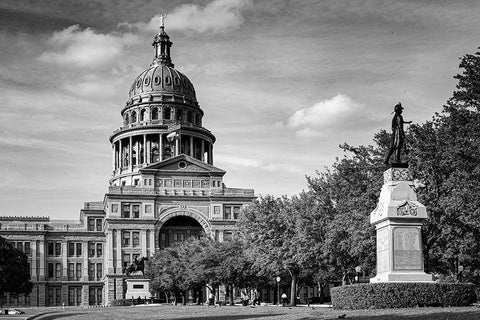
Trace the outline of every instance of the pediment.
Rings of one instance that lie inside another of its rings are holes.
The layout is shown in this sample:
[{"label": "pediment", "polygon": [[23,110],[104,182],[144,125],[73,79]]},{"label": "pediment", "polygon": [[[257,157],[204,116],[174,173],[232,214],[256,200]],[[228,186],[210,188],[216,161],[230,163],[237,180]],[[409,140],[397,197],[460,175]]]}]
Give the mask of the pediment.
[{"label": "pediment", "polygon": [[156,173],[161,172],[170,173],[202,173],[219,175],[223,176],[226,172],[216,167],[186,155],[183,154],[160,162],[158,162],[150,165],[140,170],[141,172],[146,173],[152,173],[153,170]]}]

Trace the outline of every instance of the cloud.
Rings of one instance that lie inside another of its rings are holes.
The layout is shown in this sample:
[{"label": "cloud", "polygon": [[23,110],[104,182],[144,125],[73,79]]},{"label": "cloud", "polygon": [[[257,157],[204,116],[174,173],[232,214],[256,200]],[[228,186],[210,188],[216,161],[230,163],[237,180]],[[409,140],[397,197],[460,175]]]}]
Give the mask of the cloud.
[{"label": "cloud", "polygon": [[[254,6],[252,0],[215,0],[202,7],[196,4],[185,4],[177,7],[170,13],[168,13],[166,20],[166,27],[170,30],[179,30],[200,33],[209,32],[218,33],[237,28],[242,24],[244,20],[241,12]],[[160,24],[160,14],[153,17],[148,23],[140,22],[131,24],[127,22],[122,23],[118,26],[124,26],[137,29],[158,32]]]},{"label": "cloud", "polygon": [[338,94],[332,98],[321,101],[310,107],[298,110],[287,120],[286,125],[291,128],[296,130],[295,134],[299,137],[318,137],[323,136],[326,131],[329,132],[334,128],[336,132],[345,131],[352,131],[376,124],[376,120],[372,118],[366,109],[365,105],[355,101],[351,98],[343,94]]},{"label": "cloud", "polygon": [[107,65],[109,66],[113,64],[116,58],[122,55],[125,46],[132,45],[139,41],[138,37],[131,33],[115,34],[101,34],[89,28],[81,29],[79,25],[74,25],[59,31],[55,31],[47,42],[52,48],[44,52],[38,57],[40,61],[56,64],[66,67],[95,68]]},{"label": "cloud", "polygon": [[240,158],[235,156],[223,155],[216,155],[215,158],[216,161],[226,165],[230,168],[235,167],[241,167],[254,168],[267,171],[274,172],[282,172],[284,171],[294,173],[303,173],[302,169],[296,165],[291,163],[283,163],[275,161],[260,160],[245,158]]}]

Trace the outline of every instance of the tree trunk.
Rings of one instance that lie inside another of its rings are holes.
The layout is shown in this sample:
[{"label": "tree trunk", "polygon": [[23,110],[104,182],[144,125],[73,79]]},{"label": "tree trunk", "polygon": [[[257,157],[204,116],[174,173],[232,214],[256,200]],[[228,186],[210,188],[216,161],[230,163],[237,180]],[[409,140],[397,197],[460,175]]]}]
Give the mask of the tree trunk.
[{"label": "tree trunk", "polygon": [[233,287],[231,284],[228,289],[229,291],[229,302],[230,306],[234,306],[234,299],[233,294],[234,292]]},{"label": "tree trunk", "polygon": [[292,273],[291,287],[290,294],[291,292],[290,302],[289,306],[296,306],[296,292],[297,280],[298,276],[297,273]]},{"label": "tree trunk", "polygon": [[167,292],[164,293],[166,298],[166,302],[168,305],[169,301],[169,296]]}]

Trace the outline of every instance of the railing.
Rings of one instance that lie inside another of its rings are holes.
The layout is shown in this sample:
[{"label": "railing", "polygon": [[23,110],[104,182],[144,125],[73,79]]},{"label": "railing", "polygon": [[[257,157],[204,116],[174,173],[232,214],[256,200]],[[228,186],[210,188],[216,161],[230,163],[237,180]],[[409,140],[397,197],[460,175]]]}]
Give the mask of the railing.
[{"label": "railing", "polygon": [[229,188],[223,189],[184,189],[168,188],[154,189],[144,188],[133,186],[109,186],[109,193],[114,194],[132,194],[155,195],[163,195],[186,196],[223,196],[221,195],[230,196],[254,196],[254,190],[252,189]]},{"label": "railing", "polygon": [[84,202],[84,209],[87,210],[103,210],[104,208],[103,202]]}]

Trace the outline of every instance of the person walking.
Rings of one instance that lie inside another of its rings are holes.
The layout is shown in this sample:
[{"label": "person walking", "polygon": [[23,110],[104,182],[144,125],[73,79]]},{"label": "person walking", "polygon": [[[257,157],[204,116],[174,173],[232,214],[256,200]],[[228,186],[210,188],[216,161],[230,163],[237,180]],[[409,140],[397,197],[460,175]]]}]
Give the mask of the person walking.
[{"label": "person walking", "polygon": [[286,293],[284,293],[281,295],[282,305],[284,308],[287,302],[287,297]]}]

